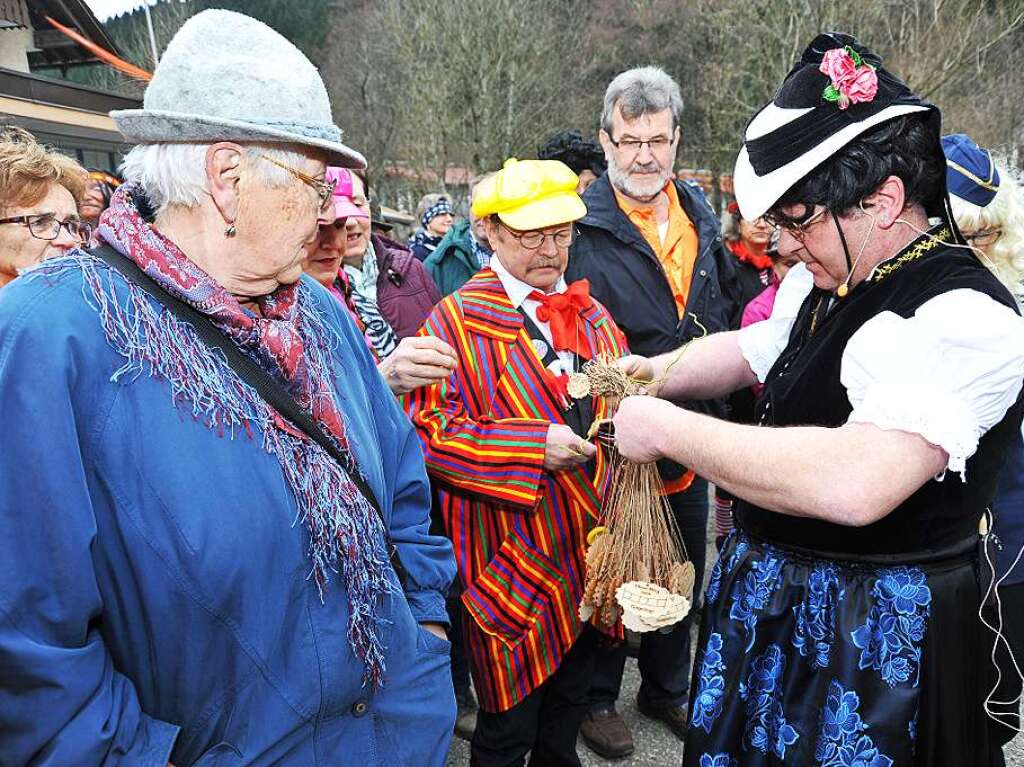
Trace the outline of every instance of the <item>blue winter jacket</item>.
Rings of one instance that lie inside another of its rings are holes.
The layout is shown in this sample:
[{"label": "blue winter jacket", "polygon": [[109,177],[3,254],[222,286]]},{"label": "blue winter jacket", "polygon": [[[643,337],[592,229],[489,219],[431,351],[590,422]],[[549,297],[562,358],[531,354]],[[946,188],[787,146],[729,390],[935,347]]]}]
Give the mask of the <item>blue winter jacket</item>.
[{"label": "blue winter jacket", "polygon": [[[418,438],[380,376],[353,322],[321,287],[308,283],[319,311],[340,336],[334,355],[337,392],[357,459],[384,508],[388,528],[410,577],[405,593],[380,607],[391,622],[385,634],[387,680],[378,692],[362,686],[363,665],[349,648],[346,586],[335,574],[322,602],[310,575],[309,540],[276,457],[261,448],[260,434],[218,434],[193,418],[190,408],[172,405],[169,384],[142,371],[111,380],[125,360],[108,344],[80,270],[74,265],[57,276],[22,276],[0,292],[0,765],[20,765],[175,767],[443,765],[454,716],[447,643],[422,629],[417,622],[447,622],[443,599],[455,571],[449,542],[428,534],[428,487]],[[114,294],[122,299],[127,291],[122,279],[112,276]]]}]

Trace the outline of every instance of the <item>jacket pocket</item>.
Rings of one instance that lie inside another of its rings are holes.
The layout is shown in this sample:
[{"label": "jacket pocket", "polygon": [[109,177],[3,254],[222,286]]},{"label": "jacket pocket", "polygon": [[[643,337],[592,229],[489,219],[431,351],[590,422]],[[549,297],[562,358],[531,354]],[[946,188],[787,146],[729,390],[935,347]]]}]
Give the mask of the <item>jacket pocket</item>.
[{"label": "jacket pocket", "polygon": [[197,761],[193,763],[193,767],[234,767],[242,764],[243,760],[242,754],[236,747],[229,743],[225,742],[221,742],[211,748],[202,754]]},{"label": "jacket pocket", "polygon": [[566,580],[552,560],[538,550],[517,531],[513,530],[502,544],[490,564],[462,595],[463,603],[483,631],[496,637],[510,647],[517,647],[545,612],[550,609],[550,601],[556,594],[566,594]]},{"label": "jacket pocket", "polygon": [[422,653],[427,653],[445,655],[450,655],[452,646],[450,641],[437,636],[425,628],[421,625],[417,624],[417,650]]}]

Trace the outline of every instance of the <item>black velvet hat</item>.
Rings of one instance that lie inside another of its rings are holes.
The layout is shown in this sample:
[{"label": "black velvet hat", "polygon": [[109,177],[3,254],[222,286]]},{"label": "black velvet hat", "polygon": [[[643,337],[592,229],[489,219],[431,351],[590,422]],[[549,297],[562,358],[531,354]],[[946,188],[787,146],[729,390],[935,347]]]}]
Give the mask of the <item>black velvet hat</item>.
[{"label": "black velvet hat", "polygon": [[847,34],[832,32],[818,35],[805,50],[782,83],[773,99],[748,122],[734,174],[735,195],[744,218],[754,220],[769,210],[788,189],[862,133],[890,119],[916,112],[933,111],[936,118],[936,142],[938,138],[938,109],[912,92],[902,80],[884,68],[880,57]]}]

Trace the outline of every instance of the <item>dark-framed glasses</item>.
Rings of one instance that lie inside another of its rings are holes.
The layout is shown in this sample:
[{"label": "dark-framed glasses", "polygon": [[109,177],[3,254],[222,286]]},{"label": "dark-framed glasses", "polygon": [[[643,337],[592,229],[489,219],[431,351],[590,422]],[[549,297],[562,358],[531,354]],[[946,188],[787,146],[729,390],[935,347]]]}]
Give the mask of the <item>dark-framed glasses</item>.
[{"label": "dark-framed glasses", "polygon": [[11,224],[23,225],[27,227],[31,236],[37,239],[48,241],[56,240],[59,236],[62,228],[73,238],[81,242],[85,242],[89,240],[91,233],[91,227],[77,218],[70,218],[62,221],[51,213],[40,213],[0,219],[0,225]]},{"label": "dark-framed glasses", "polygon": [[524,249],[531,250],[539,249],[547,238],[550,237],[555,246],[562,249],[570,247],[575,237],[575,228],[571,227],[552,232],[545,232],[538,230],[533,230],[522,232],[503,225],[505,229]]},{"label": "dark-framed glasses", "polygon": [[323,213],[330,209],[336,185],[336,181],[322,181],[314,178],[298,170],[276,160],[266,155],[260,154],[259,157],[286,171],[296,178],[314,189],[318,196],[320,203],[319,212]]},{"label": "dark-framed glasses", "polygon": [[651,153],[657,153],[669,147],[672,143],[673,138],[664,136],[657,136],[646,140],[642,140],[634,138],[627,138],[617,141],[609,136],[609,141],[618,149],[633,156],[638,155],[646,144]]},{"label": "dark-framed glasses", "polygon": [[763,219],[772,227],[779,230],[784,230],[799,242],[803,242],[811,225],[828,212],[828,208],[822,207],[815,212],[812,206],[806,206],[807,210],[804,215],[796,219],[778,217],[770,212],[763,215]]}]

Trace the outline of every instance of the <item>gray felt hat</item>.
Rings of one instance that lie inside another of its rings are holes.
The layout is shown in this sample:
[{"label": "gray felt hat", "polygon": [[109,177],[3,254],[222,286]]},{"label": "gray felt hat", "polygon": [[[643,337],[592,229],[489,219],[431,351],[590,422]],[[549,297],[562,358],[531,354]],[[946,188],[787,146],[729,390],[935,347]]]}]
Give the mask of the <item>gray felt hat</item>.
[{"label": "gray felt hat", "polygon": [[319,72],[301,51],[270,27],[243,14],[222,10],[206,10],[190,18],[171,40],[145,92],[142,109],[113,111],[109,114],[127,141],[137,143],[230,141],[297,144],[327,150],[329,164],[350,168],[366,168],[365,157],[342,143],[342,130],[334,124],[329,99]]}]

